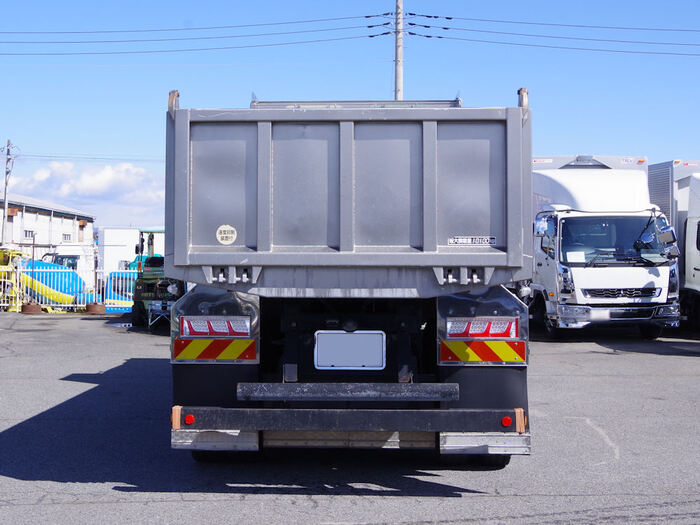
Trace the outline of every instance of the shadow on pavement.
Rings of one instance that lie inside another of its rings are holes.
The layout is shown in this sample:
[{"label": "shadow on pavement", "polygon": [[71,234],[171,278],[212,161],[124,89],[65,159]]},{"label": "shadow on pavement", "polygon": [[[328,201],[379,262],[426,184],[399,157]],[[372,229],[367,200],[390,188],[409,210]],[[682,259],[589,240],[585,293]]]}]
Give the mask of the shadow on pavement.
[{"label": "shadow on pavement", "polygon": [[94,384],[93,388],[0,433],[0,476],[30,481],[50,481],[70,483],[114,483],[113,490],[131,492],[198,492],[244,494],[361,495],[456,497],[476,491],[441,483],[439,474],[426,472],[421,469],[442,470],[435,457],[377,452],[293,450],[275,451],[259,462],[200,464],[194,462],[189,452],[170,450],[169,422],[171,382],[169,361],[161,359],[130,359],[120,366],[99,374],[72,374],[63,380]]},{"label": "shadow on pavement", "polygon": [[644,339],[634,326],[621,326],[619,327],[588,327],[581,329],[562,330],[556,339],[547,338],[543,331],[531,328],[530,334],[531,341],[548,342],[554,344],[579,343],[595,343],[616,353],[637,353],[675,356],[700,357],[700,341],[697,334],[690,330],[682,329],[665,328],[660,338],[653,340]]}]

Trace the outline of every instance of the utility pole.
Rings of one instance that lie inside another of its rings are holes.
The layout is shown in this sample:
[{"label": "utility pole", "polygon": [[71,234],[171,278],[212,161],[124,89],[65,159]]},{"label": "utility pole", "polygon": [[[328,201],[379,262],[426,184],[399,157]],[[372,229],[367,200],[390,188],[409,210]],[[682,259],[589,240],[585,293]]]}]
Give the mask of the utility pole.
[{"label": "utility pole", "polygon": [[5,234],[8,212],[8,199],[7,194],[9,179],[12,167],[11,149],[12,145],[10,139],[8,139],[6,149],[6,162],[4,184],[4,210],[0,241],[0,246],[5,246]]},{"label": "utility pole", "polygon": [[396,17],[395,26],[395,100],[403,100],[403,0],[396,0],[396,6],[395,13]]}]

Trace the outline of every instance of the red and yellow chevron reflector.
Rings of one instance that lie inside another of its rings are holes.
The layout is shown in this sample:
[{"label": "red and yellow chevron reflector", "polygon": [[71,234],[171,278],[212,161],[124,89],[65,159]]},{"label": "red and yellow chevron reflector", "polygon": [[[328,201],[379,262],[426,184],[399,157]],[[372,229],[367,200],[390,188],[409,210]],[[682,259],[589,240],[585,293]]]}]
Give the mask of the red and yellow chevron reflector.
[{"label": "red and yellow chevron reflector", "polygon": [[526,363],[526,345],[525,341],[484,341],[480,340],[460,341],[455,341],[441,341],[440,356],[441,363],[486,362]]},{"label": "red and yellow chevron reflector", "polygon": [[257,360],[256,340],[252,339],[178,339],[173,340],[173,360],[247,360],[253,361]]}]

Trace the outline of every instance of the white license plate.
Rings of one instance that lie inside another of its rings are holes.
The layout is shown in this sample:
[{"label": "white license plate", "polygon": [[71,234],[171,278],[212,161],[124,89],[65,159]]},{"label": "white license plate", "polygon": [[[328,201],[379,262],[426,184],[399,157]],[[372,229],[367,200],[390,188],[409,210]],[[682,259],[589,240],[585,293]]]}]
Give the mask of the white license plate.
[{"label": "white license plate", "polygon": [[589,317],[591,321],[604,321],[610,319],[610,311],[606,309],[600,310],[595,310],[591,309],[590,312]]},{"label": "white license plate", "polygon": [[316,369],[323,370],[383,370],[386,365],[386,355],[385,334],[381,331],[357,331],[353,332],[337,331],[316,331],[315,336],[314,361]]}]

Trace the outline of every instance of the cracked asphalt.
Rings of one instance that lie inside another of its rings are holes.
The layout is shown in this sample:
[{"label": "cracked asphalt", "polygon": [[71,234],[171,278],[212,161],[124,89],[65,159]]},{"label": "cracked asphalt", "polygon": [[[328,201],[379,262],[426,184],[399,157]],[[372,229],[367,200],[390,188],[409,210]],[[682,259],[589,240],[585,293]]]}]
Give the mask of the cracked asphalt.
[{"label": "cracked asphalt", "polygon": [[0,312],[0,515],[3,523],[171,523],[187,521],[215,523],[520,523],[621,523],[700,523],[700,418],[700,341],[674,331],[653,342],[639,340],[633,331],[585,332],[560,342],[532,341],[529,374],[530,411],[534,455],[515,458],[501,471],[480,470],[472,466],[443,465],[427,454],[350,451],[273,451],[260,461],[197,465],[188,453],[169,449],[170,374],[168,336],[133,330],[118,317],[91,317],[72,314],[29,316]]}]

